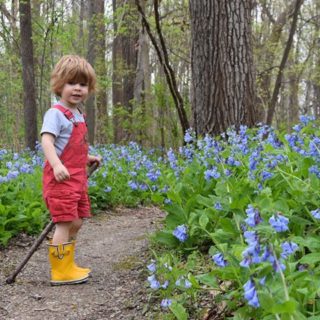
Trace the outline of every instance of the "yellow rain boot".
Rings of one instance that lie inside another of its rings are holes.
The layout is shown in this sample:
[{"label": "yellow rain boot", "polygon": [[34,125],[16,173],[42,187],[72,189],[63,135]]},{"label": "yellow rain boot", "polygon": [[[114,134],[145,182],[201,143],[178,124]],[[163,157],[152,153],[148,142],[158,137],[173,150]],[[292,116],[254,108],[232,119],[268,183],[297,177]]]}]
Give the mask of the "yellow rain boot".
[{"label": "yellow rain boot", "polygon": [[91,271],[91,269],[87,268],[83,268],[78,266],[75,262],[75,248],[76,242],[75,240],[71,240],[71,244],[73,245],[71,247],[72,253],[71,252],[72,256],[73,265],[74,269],[80,271],[85,272],[90,275]]},{"label": "yellow rain boot", "polygon": [[49,259],[51,266],[51,282],[50,280],[51,285],[57,285],[76,284],[86,282],[88,279],[88,273],[74,269],[73,265],[72,248],[72,242],[56,245],[49,245]]}]

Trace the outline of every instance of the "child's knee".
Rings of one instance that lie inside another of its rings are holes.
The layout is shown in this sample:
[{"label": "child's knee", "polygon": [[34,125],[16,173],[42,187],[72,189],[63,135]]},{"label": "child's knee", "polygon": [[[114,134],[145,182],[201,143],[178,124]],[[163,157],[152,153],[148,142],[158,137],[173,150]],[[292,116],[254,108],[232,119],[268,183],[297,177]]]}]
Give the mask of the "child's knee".
[{"label": "child's knee", "polygon": [[81,227],[83,223],[82,219],[80,218],[77,219],[72,221],[72,229],[77,230],[79,230]]}]

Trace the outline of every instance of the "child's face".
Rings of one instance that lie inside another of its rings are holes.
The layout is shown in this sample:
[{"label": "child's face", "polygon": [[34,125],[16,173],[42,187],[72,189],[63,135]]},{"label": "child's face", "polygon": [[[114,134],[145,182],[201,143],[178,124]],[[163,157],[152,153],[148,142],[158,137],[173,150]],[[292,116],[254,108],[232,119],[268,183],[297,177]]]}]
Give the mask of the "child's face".
[{"label": "child's face", "polygon": [[74,108],[80,103],[82,102],[87,98],[88,94],[88,85],[87,83],[71,82],[67,82],[62,89],[61,96],[61,101],[69,107]]}]

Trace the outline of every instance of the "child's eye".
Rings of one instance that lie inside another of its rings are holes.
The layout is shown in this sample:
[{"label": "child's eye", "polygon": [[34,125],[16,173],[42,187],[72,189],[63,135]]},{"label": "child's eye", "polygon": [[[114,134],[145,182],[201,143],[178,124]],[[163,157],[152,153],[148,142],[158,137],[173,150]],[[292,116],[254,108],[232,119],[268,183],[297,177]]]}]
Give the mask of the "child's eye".
[{"label": "child's eye", "polygon": [[85,87],[89,85],[86,83],[80,83],[80,87],[81,86]]}]

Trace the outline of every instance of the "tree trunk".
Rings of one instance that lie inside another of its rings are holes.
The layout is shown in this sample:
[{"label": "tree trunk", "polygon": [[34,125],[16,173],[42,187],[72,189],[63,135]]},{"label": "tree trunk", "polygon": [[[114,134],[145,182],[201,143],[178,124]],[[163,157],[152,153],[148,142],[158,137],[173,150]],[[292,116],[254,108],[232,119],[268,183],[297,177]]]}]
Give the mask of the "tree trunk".
[{"label": "tree trunk", "polygon": [[251,1],[243,0],[216,0],[212,1],[200,0],[190,0],[191,30],[191,39],[192,43],[191,56],[192,82],[192,106],[195,130],[198,135],[212,134],[216,135],[226,131],[229,127],[234,125],[237,129],[241,125],[253,126],[256,122],[255,101],[255,91],[253,62],[251,42],[251,28],[250,24],[251,18]]},{"label": "tree trunk", "polygon": [[293,14],[292,24],[290,29],[288,38],[285,49],[283,54],[275,84],[271,100],[268,106],[267,116],[266,123],[267,125],[271,125],[278,98],[279,91],[280,91],[283,74],[286,63],[288,59],[293,40],[294,35],[296,31],[297,22],[298,16],[298,14],[303,3],[303,0],[297,0]]},{"label": "tree trunk", "polygon": [[96,134],[96,138],[97,142],[102,144],[107,142],[107,129],[109,124],[107,104],[107,88],[106,84],[107,72],[105,56],[106,52],[106,32],[105,27],[104,14],[105,8],[104,1],[97,1],[97,11],[98,13],[96,19],[97,43],[96,69],[97,77],[98,77],[99,89],[96,96],[97,100],[97,113]]},{"label": "tree trunk", "polygon": [[[96,58],[97,54],[97,28],[96,23],[98,11],[97,13],[97,2],[100,0],[90,0],[88,3],[88,9],[89,7],[88,14],[89,27],[88,48],[87,59],[90,64],[95,67]],[[88,128],[89,142],[90,144],[94,144],[95,136],[95,126],[96,120],[95,118],[96,114],[95,110],[96,106],[96,102],[95,95],[91,95],[86,102],[86,108]]]},{"label": "tree trunk", "polygon": [[[151,80],[149,62],[149,49],[148,40],[145,28],[143,24],[141,24],[141,28],[139,34],[139,39],[137,43],[137,67],[134,88],[134,99],[137,105],[137,106],[141,108],[141,121],[144,125],[147,121],[148,115],[153,113],[154,108],[153,104],[149,105],[150,98]],[[150,146],[153,145],[152,139],[156,134],[154,127],[155,121],[152,121],[150,125],[147,128],[145,125],[140,127],[138,130],[139,141],[141,144]],[[142,6],[143,11],[145,11],[145,4],[143,1]],[[150,107],[151,110],[147,110],[147,106]]]},{"label": "tree trunk", "polygon": [[272,24],[271,29],[271,33],[267,41],[267,45],[263,45],[262,55],[257,57],[259,62],[263,61],[264,68],[261,72],[261,76],[258,82],[258,97],[257,101],[258,105],[258,110],[261,114],[258,119],[264,122],[266,117],[267,106],[271,99],[272,92],[271,91],[271,87],[273,71],[275,63],[277,48],[281,39],[282,34],[288,18],[290,14],[294,8],[294,1],[290,4],[288,4],[286,8],[280,13],[276,19],[274,19],[267,6],[266,3],[262,3],[262,9],[265,14],[269,17],[269,19]]},{"label": "tree trunk", "polygon": [[136,74],[137,62],[137,54],[136,45],[138,41],[138,31],[134,24],[128,21],[133,19],[133,16],[138,16],[133,10],[133,5],[132,0],[128,0],[128,7],[130,11],[124,17],[124,23],[127,25],[129,22],[131,27],[127,29],[129,30],[121,37],[122,43],[122,60],[124,64],[123,87],[123,106],[127,113],[126,121],[125,140],[130,141],[133,137],[132,122],[134,119],[132,118],[133,114],[133,104],[132,104],[134,97],[134,87]]},{"label": "tree trunk", "polygon": [[19,3],[20,24],[21,42],[21,57],[23,74],[22,75],[23,78],[24,104],[25,138],[26,146],[32,150],[34,150],[38,139],[37,132],[37,115],[36,96],[35,89],[34,66],[34,62],[32,34],[32,24],[30,0],[24,0]]},{"label": "tree trunk", "polygon": [[[114,13],[126,3],[122,16],[117,20],[119,21],[114,20],[114,30],[116,35],[113,42],[113,83],[112,87],[113,95],[113,116],[114,138],[114,142],[118,143],[132,139],[132,122],[133,108],[132,101],[134,97],[134,91],[135,75],[137,63],[136,50],[136,44],[138,40],[138,31],[136,27],[136,21],[133,21],[137,15],[133,6],[133,0],[116,2],[118,1],[113,0],[113,7]],[[120,25],[125,27],[125,31],[120,31]]]},{"label": "tree trunk", "polygon": [[120,74],[122,61],[121,62],[122,52],[122,47],[121,36],[118,32],[118,22],[116,18],[117,5],[117,1],[113,0],[113,13],[114,17],[113,26],[115,36],[113,40],[112,47],[112,63],[113,67],[112,76],[112,93],[113,115],[113,123],[114,143],[118,143],[123,140],[125,135],[123,127],[121,125],[121,120],[120,113],[123,102],[122,79]]}]

